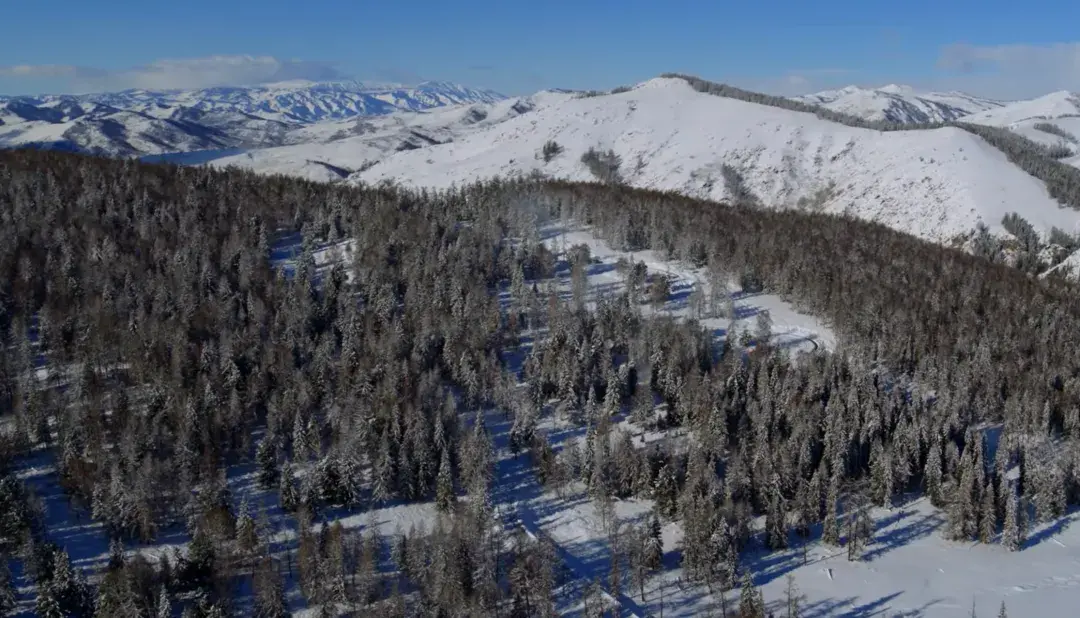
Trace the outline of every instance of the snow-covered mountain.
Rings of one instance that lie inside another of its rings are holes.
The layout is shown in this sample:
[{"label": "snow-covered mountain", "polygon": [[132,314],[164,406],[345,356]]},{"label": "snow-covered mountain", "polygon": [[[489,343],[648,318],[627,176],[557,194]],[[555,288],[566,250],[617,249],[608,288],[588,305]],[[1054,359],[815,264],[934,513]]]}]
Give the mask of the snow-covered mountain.
[{"label": "snow-covered mountain", "polygon": [[1038,98],[1010,103],[998,108],[988,110],[965,117],[962,121],[976,124],[1003,127],[1039,143],[1064,149],[1071,153],[1071,157],[1063,159],[1067,163],[1080,167],[1080,94],[1067,91],[1058,91]]},{"label": "snow-covered mountain", "polygon": [[[746,187],[765,205],[848,213],[938,242],[949,242],[970,232],[980,221],[1000,233],[1002,216],[1017,211],[1044,234],[1053,226],[1069,231],[1077,229],[1080,212],[1062,207],[1047,194],[1046,185],[1009,162],[1001,152],[978,137],[959,128],[882,132],[845,126],[809,114],[700,93],[678,78],[657,78],[627,92],[597,97],[567,97],[440,145],[392,153],[376,165],[350,176],[353,182],[399,181],[413,186],[446,187],[488,177],[535,173],[575,180],[595,179],[581,159],[587,149],[612,150],[620,157],[622,180],[636,186],[669,190],[721,200],[731,195],[723,177],[725,165],[739,172]],[[547,163],[539,154],[547,141],[555,140],[564,150]]]},{"label": "snow-covered mountain", "polygon": [[1064,117],[1080,117],[1080,94],[1067,91],[1058,91],[1038,98],[1013,102],[966,117],[963,121],[973,123],[997,126],[1008,126],[1027,121],[1032,121],[1052,119]]},{"label": "snow-covered mountain", "polygon": [[290,145],[253,150],[213,160],[211,165],[221,167],[236,165],[264,173],[296,175],[313,180],[328,181],[339,180],[359,170],[367,169],[397,152],[426,149],[458,140],[469,134],[485,130],[523,114],[529,114],[572,98],[570,93],[541,92],[532,96],[507,99],[496,102],[454,106],[418,112],[404,112],[382,116],[358,118],[347,121],[312,124],[289,134]]},{"label": "snow-covered mountain", "polygon": [[939,93],[935,92],[921,93],[908,86],[892,84],[875,89],[867,89],[851,86],[840,89],[793,97],[796,100],[875,121],[885,121],[908,124],[953,121],[976,113],[1001,107],[1005,103],[958,92]]},{"label": "snow-covered mountain", "polygon": [[274,146],[298,141],[288,135],[314,122],[383,115],[403,111],[419,111],[463,104],[490,104],[506,98],[492,91],[472,89],[445,82],[427,82],[414,87],[375,85],[358,82],[290,82],[263,86],[218,88],[189,91],[161,91],[131,90],[114,93],[79,95],[48,95],[32,97],[0,97],[0,147],[32,146],[58,148],[115,156],[134,156],[208,149]]},{"label": "snow-covered mountain", "polygon": [[379,115],[403,110],[414,111],[468,103],[490,103],[506,98],[494,91],[474,89],[447,82],[424,82],[414,87],[372,84],[358,81],[322,82],[295,81],[252,87],[224,87],[187,91],[161,91],[131,90],[110,94],[86,95],[86,99],[115,107],[152,113],[155,108],[188,107],[203,111],[238,112],[285,122],[305,123],[352,118],[356,116]]},{"label": "snow-covered mountain", "polygon": [[142,154],[223,148],[235,145],[236,139],[224,130],[182,118],[160,118],[139,112],[119,109],[100,104],[81,105],[76,103],[38,107],[18,100],[0,106],[0,147],[38,147],[111,156],[137,156]]}]

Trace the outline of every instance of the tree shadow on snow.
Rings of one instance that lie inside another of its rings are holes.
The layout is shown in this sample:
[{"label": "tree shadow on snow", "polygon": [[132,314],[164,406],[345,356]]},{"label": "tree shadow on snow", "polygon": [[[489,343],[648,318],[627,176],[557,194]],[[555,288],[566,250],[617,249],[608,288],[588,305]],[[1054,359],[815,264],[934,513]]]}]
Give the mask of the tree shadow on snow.
[{"label": "tree shadow on snow", "polygon": [[1049,540],[1056,535],[1062,532],[1080,516],[1080,511],[1074,507],[1069,514],[1039,529],[1029,536],[1023,545],[1021,549],[1028,549]]},{"label": "tree shadow on snow", "polygon": [[879,523],[878,530],[884,530],[874,538],[872,548],[869,552],[864,553],[863,560],[872,561],[896,549],[929,535],[939,528],[945,522],[937,513],[924,515],[898,528],[890,530],[883,529],[908,518],[915,514],[914,512],[902,512],[891,516],[885,521]]}]

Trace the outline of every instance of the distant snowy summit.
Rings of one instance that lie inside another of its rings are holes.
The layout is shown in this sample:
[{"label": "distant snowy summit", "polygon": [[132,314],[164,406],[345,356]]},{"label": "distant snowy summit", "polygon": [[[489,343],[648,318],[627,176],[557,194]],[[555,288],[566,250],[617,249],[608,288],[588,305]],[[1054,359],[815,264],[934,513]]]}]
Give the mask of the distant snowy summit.
[{"label": "distant snowy summit", "polygon": [[1004,102],[956,92],[939,93],[935,92],[921,93],[909,86],[890,84],[879,88],[867,89],[853,86],[794,97],[792,99],[875,121],[886,121],[907,124],[945,122],[957,120],[973,114],[1002,107]]},{"label": "distant snowy summit", "polygon": [[507,98],[492,90],[476,89],[448,82],[432,81],[412,86],[354,81],[317,82],[305,81],[291,81],[255,86],[206,88],[195,90],[147,90],[135,89],[118,92],[77,95],[51,95],[20,97],[0,97],[0,104],[28,106],[43,108],[75,108],[99,105],[161,117],[177,107],[191,108],[206,112],[251,114],[265,119],[297,123],[309,123],[327,120],[340,120],[362,115],[379,115],[400,111],[417,111],[450,105],[473,103],[491,103]]},{"label": "distant snowy summit", "polygon": [[476,89],[447,82],[426,82],[413,86],[348,81],[326,82],[297,81],[246,87],[222,87],[193,90],[131,90],[109,93],[0,97],[0,147],[52,148],[112,156],[137,156],[208,149],[272,146],[290,142],[287,135],[313,123],[403,112],[420,112],[450,106],[494,103],[507,98],[491,90]]},{"label": "distant snowy summit", "polygon": [[975,123],[998,126],[1007,126],[1020,124],[1028,121],[1051,120],[1080,117],[1080,94],[1068,91],[1057,91],[1034,99],[1012,102],[996,108],[986,110],[970,116],[964,120]]},{"label": "distant snowy summit", "polygon": [[298,81],[249,87],[223,87],[189,91],[156,91],[134,90],[98,95],[87,95],[89,100],[119,108],[150,112],[158,108],[189,107],[203,111],[243,113],[285,122],[311,123],[320,121],[348,119],[356,116],[381,115],[399,111],[418,111],[451,105],[495,102],[506,97],[493,91],[476,89],[448,82],[425,82],[415,86],[370,83],[357,81],[311,82]]}]

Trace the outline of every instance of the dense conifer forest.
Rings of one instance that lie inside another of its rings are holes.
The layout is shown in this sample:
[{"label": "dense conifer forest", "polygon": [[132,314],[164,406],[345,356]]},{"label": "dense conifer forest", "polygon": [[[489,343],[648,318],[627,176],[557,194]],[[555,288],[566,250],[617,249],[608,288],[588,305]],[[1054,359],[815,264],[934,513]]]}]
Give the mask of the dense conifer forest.
[{"label": "dense conifer forest", "polygon": [[[634,495],[655,501],[654,514],[624,537],[612,580],[636,597],[636,583],[661,565],[660,522],[681,521],[686,534],[679,555],[688,578],[712,590],[742,589],[738,616],[765,616],[765,606],[739,559],[750,543],[778,550],[814,530],[858,561],[872,532],[867,508],[925,496],[947,514],[949,538],[1022,548],[1030,522],[1057,519],[1080,500],[1080,344],[1080,297],[1076,288],[849,218],[723,205],[615,185],[499,180],[434,194],[387,186],[352,188],[242,172],[159,166],[54,153],[0,152],[0,544],[0,612],[19,604],[18,578],[39,616],[287,616],[286,590],[296,582],[306,604],[328,615],[439,616],[552,616],[552,591],[565,581],[552,546],[505,529],[495,513],[493,439],[484,415],[493,409],[511,421],[510,443],[545,487],[583,482],[598,505]],[[839,348],[795,354],[770,344],[767,322],[745,339],[722,342],[698,323],[641,310],[671,292],[632,263],[627,291],[587,306],[580,277],[567,298],[542,283],[563,267],[578,274],[588,261],[587,247],[555,253],[540,242],[545,224],[575,220],[620,250],[645,250],[707,268],[713,277],[771,291],[830,323]],[[18,472],[28,457],[51,456],[73,509],[105,527],[115,543],[106,566],[89,574],[74,566]],[[247,464],[293,521],[295,548],[285,553],[257,507],[233,502],[224,481],[230,469]],[[433,502],[439,515],[428,527],[386,535],[345,529],[337,519],[391,503]],[[693,438],[678,449],[663,441],[642,449],[612,420],[624,416],[640,431],[682,431]],[[586,431],[581,444],[554,448],[540,423],[558,413]],[[154,560],[122,550],[181,535],[187,549]],[[275,251],[299,241],[299,256],[288,270],[274,266]],[[347,244],[339,260],[317,261],[316,248]]]}]

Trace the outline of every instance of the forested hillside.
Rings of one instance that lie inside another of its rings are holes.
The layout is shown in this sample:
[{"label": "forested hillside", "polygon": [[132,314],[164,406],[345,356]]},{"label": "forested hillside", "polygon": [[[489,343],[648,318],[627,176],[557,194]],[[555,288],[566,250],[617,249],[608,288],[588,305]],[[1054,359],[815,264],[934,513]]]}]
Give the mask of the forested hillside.
[{"label": "forested hillside", "polygon": [[[1080,499],[1076,446],[1080,428],[1080,294],[1067,282],[1034,280],[1021,272],[852,218],[729,206],[613,185],[491,181],[443,192],[329,185],[244,172],[150,165],[54,153],[0,152],[0,415],[4,477],[0,482],[0,608],[53,616],[282,616],[301,607],[331,615],[551,616],[574,594],[594,616],[603,594],[569,586],[550,541],[523,535],[503,516],[519,497],[508,495],[506,461],[521,463],[546,488],[582,486],[601,513],[616,499],[650,499],[654,513],[621,536],[605,589],[611,598],[646,604],[646,580],[667,567],[663,553],[674,549],[688,582],[714,595],[734,587],[726,612],[763,617],[766,611],[741,552],[757,546],[777,551],[814,534],[858,561],[873,533],[869,506],[903,504],[922,494],[947,514],[947,539],[1022,549],[1030,521],[1055,521]],[[588,247],[552,250],[543,241],[548,226],[577,222],[620,251],[651,251],[707,270],[716,282],[737,281],[742,294],[770,291],[832,325],[839,347],[795,354],[773,342],[766,319],[754,333],[731,339],[660,310],[679,293],[643,264],[622,262],[626,288],[588,303]],[[55,521],[24,480],[29,461],[50,460],[72,513],[99,526],[113,542],[107,562],[75,564],[60,533],[75,524]],[[385,535],[377,523],[349,526],[388,506],[433,504],[430,521]],[[229,482],[246,469],[266,501],[237,501]],[[680,548],[658,547],[663,522],[677,522],[684,533]],[[584,436],[576,443],[559,438],[546,421],[558,417]],[[287,244],[299,241],[299,255],[288,269],[275,266]],[[572,289],[562,294],[550,281],[568,271]],[[162,543],[178,548],[146,558],[142,550]],[[644,433],[673,436],[640,446]],[[497,457],[504,437],[512,459]]]}]

